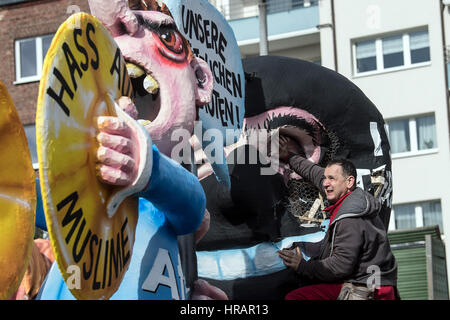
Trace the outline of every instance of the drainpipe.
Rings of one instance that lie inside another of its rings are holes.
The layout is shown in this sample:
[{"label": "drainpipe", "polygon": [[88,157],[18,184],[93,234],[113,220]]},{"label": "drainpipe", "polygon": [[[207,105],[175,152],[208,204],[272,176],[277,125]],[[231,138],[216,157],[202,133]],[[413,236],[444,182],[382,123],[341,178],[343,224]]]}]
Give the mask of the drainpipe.
[{"label": "drainpipe", "polygon": [[336,33],[335,12],[334,7],[334,0],[330,0],[331,2],[331,7],[332,23],[333,41],[334,60],[335,67],[335,71],[338,72],[338,63],[337,52]]},{"label": "drainpipe", "polygon": [[268,55],[268,41],[267,20],[267,15],[266,0],[259,0],[258,2],[259,16],[259,24],[260,42],[259,46],[260,52],[260,56],[263,56]]},{"label": "drainpipe", "polygon": [[[326,23],[323,23],[316,26],[317,29],[327,28],[331,28],[331,34],[333,47],[332,49],[333,57],[332,62],[330,61],[328,62],[327,67],[334,70],[334,71],[338,72],[337,44],[336,37],[336,28],[335,17],[334,4],[334,0],[327,0],[325,5],[318,10],[323,10],[321,17],[321,21],[325,19]],[[330,38],[327,35],[327,44]],[[326,14],[326,19],[325,17],[323,14]],[[330,20],[330,14],[331,16],[331,23]],[[326,1],[322,0],[320,1]]]},{"label": "drainpipe", "polygon": [[442,41],[444,48],[444,73],[445,79],[444,79],[446,91],[447,116],[449,125],[449,137],[450,135],[450,104],[449,87],[448,76],[447,65],[450,61],[450,48],[447,52],[446,36],[445,33],[444,16],[444,12],[446,9],[450,10],[450,1],[443,0],[440,4],[441,29],[442,30],[441,35],[442,33]]}]

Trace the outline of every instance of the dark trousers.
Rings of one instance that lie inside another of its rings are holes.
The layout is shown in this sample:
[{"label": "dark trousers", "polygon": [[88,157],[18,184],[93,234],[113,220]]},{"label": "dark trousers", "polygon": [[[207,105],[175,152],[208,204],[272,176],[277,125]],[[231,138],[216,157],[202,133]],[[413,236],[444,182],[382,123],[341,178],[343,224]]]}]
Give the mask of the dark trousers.
[{"label": "dark trousers", "polygon": [[[299,288],[292,291],[287,294],[285,298],[287,300],[336,300],[342,288],[342,284],[317,284]],[[396,299],[394,287],[390,286],[383,286],[374,291],[374,300],[394,300]]]},{"label": "dark trousers", "polygon": [[336,300],[342,288],[342,284],[315,284],[317,285],[312,285],[299,288],[292,291],[287,294],[285,298],[287,300]]}]

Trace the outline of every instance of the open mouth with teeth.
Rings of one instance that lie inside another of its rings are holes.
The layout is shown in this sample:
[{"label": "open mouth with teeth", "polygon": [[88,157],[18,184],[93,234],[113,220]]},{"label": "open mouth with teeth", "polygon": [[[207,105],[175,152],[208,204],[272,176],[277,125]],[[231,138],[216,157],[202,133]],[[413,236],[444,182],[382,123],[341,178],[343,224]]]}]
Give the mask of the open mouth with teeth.
[{"label": "open mouth with teeth", "polygon": [[[293,142],[297,144],[299,150],[301,150],[300,154],[314,162],[320,164],[328,159],[333,152],[332,139],[330,134],[316,118],[307,112],[301,109],[290,107],[279,107],[253,117],[245,118],[244,123],[244,130],[251,130],[251,129],[272,131],[279,130],[279,135],[289,137]],[[280,159],[279,173],[284,176],[286,184],[293,179],[298,180],[302,178],[290,168],[289,164]]]},{"label": "open mouth with teeth", "polygon": [[160,85],[156,79],[142,67],[132,62],[127,62],[126,64],[129,75],[131,79],[134,92],[135,101],[135,105],[137,109],[140,122],[145,126],[156,119],[161,109]]},{"label": "open mouth with teeth", "polygon": [[[286,136],[296,143],[301,155],[318,164],[324,166],[330,159],[334,157],[340,146],[339,141],[335,133],[329,131],[312,115],[306,111],[301,109],[290,107],[278,107],[253,117],[244,118],[244,130],[248,131],[253,129],[270,131],[279,130],[279,136]],[[293,171],[289,164],[280,159],[278,172],[283,176],[288,192],[286,203],[287,210],[296,217],[303,217],[310,214],[311,209],[318,198],[318,190],[313,184],[306,180],[301,178],[298,174]],[[312,218],[318,218],[322,219],[319,214],[320,210]],[[327,200],[324,198],[324,205],[328,205]],[[303,218],[299,220],[303,223]]]}]

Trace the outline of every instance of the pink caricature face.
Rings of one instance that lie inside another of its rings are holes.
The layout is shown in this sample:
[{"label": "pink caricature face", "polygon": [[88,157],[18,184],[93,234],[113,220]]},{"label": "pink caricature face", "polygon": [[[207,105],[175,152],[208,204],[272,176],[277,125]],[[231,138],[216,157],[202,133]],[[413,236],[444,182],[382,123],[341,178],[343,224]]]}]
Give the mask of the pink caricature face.
[{"label": "pink caricature face", "polygon": [[212,75],[208,66],[203,60],[193,57],[187,42],[178,31],[174,21],[170,16],[158,11],[140,11],[130,10],[125,1],[119,0],[89,0],[91,12],[102,21],[112,34],[126,61],[129,74],[132,79],[135,96],[134,102],[138,112],[138,119],[149,120],[142,122],[160,151],[170,156],[171,148],[180,141],[170,141],[173,131],[182,128],[192,133],[197,115],[197,107],[209,103],[212,91],[213,83]]}]

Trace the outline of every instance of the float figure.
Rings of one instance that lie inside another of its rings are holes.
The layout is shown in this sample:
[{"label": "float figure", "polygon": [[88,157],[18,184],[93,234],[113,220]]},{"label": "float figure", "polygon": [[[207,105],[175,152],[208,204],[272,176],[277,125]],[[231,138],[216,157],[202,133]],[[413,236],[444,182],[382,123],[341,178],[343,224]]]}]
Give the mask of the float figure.
[{"label": "float figure", "polygon": [[[222,292],[202,281],[195,282],[194,288],[188,288],[181,264],[177,236],[194,232],[200,226],[208,226],[201,221],[209,218],[205,214],[205,196],[197,178],[181,166],[168,158],[178,141],[171,141],[172,132],[180,128],[192,133],[197,115],[197,107],[209,103],[212,90],[212,75],[206,63],[192,55],[188,43],[179,33],[166,7],[160,6],[154,1],[130,1],[129,5],[124,1],[89,1],[91,12],[101,20],[111,33],[125,58],[135,93],[135,104],[125,97],[118,100],[120,105],[132,118],[139,119],[154,141],[152,173],[148,184],[139,194],[139,215],[134,246],[129,268],[119,288],[110,299],[149,299],[226,298]],[[99,178],[106,183],[119,186],[127,186],[134,180],[139,162],[139,152],[132,151],[138,143],[132,130],[117,117],[99,117],[97,124],[100,132],[97,138],[100,145],[97,154],[98,163],[97,170]],[[74,299],[54,263],[39,295],[39,299]],[[197,234],[205,233],[201,227]],[[194,294],[188,289],[195,289]]]}]

